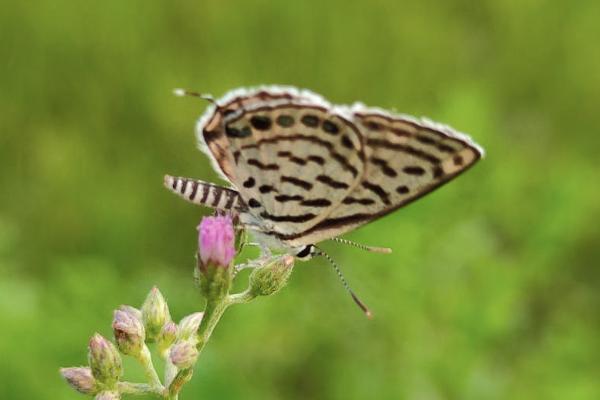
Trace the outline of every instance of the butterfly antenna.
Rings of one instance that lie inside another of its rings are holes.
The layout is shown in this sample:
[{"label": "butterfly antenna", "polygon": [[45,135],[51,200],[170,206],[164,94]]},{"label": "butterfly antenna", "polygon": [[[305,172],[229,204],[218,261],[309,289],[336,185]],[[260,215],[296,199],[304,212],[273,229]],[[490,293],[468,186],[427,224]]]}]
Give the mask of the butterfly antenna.
[{"label": "butterfly antenna", "polygon": [[202,94],[198,92],[188,90],[180,88],[175,88],[177,89],[173,89],[173,94],[176,96],[181,97],[188,96],[200,98],[208,101],[214,105],[218,108],[219,108],[219,106],[215,100],[211,95],[206,94]]},{"label": "butterfly antenna", "polygon": [[354,247],[371,252],[384,254],[388,254],[392,253],[392,249],[391,248],[371,246],[365,245],[358,243],[345,239],[337,237],[330,239],[343,244],[354,246],[352,247]]},{"label": "butterfly antenna", "polygon": [[357,296],[352,290],[337,264],[335,262],[329,255],[320,249],[314,255],[323,256],[328,261],[333,268],[337,274],[345,289],[349,293],[353,300],[369,319],[371,319],[373,315],[369,309]]}]

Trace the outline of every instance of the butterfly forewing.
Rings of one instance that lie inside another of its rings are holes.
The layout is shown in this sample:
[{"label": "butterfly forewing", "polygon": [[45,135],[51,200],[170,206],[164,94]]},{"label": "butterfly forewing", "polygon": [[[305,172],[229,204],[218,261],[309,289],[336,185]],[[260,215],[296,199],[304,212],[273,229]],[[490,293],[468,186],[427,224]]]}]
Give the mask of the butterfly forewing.
[{"label": "butterfly forewing", "polygon": [[[325,218],[358,184],[364,171],[364,150],[361,135],[352,123],[320,106],[302,104],[302,99],[294,98],[258,99],[254,102],[243,98],[236,101],[245,103],[244,108],[225,116],[223,120],[224,132],[218,139],[219,144],[206,140],[210,150],[217,149],[215,159],[248,206],[248,211],[260,229],[276,236],[282,236],[302,234]],[[221,156],[218,152],[221,148],[226,149],[227,155]],[[211,133],[204,137],[210,139]]]},{"label": "butterfly forewing", "polygon": [[366,162],[364,175],[359,183],[325,219],[302,234],[283,238],[292,246],[316,242],[340,235],[390,212],[422,196],[443,184],[468,168],[481,157],[480,149],[466,138],[446,127],[432,123],[387,115],[380,113],[362,113],[354,112],[354,120],[364,136]]}]

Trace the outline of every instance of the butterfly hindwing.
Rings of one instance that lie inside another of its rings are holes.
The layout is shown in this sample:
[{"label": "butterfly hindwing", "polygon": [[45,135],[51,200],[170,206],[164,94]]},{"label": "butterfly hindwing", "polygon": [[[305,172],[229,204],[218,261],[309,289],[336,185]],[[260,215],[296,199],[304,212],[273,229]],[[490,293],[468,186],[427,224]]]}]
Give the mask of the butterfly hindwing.
[{"label": "butterfly hindwing", "polygon": [[474,164],[481,156],[481,150],[464,135],[454,132],[450,128],[425,121],[418,121],[408,117],[393,116],[379,112],[354,112],[354,121],[364,136],[366,164],[364,175],[359,183],[326,218],[300,236],[288,236],[287,240],[290,245],[314,243],[345,233],[401,207],[419,198],[447,182]]}]

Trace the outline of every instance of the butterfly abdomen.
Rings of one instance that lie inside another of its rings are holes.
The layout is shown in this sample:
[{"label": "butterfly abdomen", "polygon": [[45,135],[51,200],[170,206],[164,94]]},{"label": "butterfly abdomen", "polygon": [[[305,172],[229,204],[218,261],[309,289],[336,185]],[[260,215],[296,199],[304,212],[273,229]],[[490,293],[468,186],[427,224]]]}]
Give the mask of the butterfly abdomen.
[{"label": "butterfly abdomen", "polygon": [[198,180],[191,179],[166,175],[164,179],[164,185],[170,190],[191,203],[202,205],[213,208],[223,210],[231,210],[242,211],[247,208],[237,191]]}]

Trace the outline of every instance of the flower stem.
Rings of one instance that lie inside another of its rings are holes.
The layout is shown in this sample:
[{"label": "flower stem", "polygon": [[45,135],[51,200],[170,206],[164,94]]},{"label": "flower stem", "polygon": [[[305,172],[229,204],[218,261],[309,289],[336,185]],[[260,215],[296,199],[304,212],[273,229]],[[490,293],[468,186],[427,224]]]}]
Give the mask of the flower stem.
[{"label": "flower stem", "polygon": [[139,395],[144,394],[155,394],[160,396],[164,396],[162,392],[158,391],[149,384],[141,383],[135,383],[123,381],[118,383],[118,389],[119,393],[130,394],[135,394]]},{"label": "flower stem", "polygon": [[149,383],[149,386],[153,388],[157,392],[163,392],[164,388],[156,371],[153,364],[151,354],[147,346],[145,344],[138,358],[138,360],[143,367],[145,375]]},{"label": "flower stem", "polygon": [[225,311],[229,305],[228,299],[226,296],[215,301],[208,301],[204,312],[204,316],[200,325],[197,336],[198,341],[196,346],[200,353],[208,341],[214,329]]},{"label": "flower stem", "polygon": [[248,288],[246,291],[228,296],[226,300],[229,306],[230,305],[248,303],[256,297]]}]

